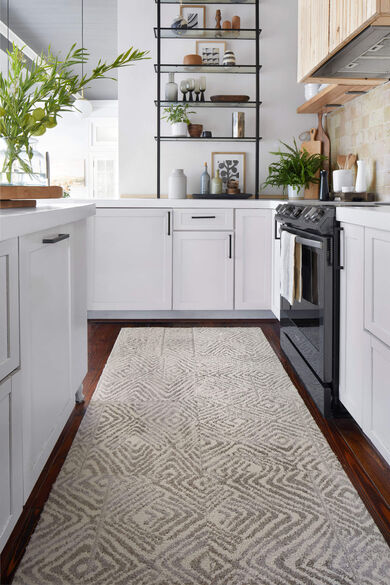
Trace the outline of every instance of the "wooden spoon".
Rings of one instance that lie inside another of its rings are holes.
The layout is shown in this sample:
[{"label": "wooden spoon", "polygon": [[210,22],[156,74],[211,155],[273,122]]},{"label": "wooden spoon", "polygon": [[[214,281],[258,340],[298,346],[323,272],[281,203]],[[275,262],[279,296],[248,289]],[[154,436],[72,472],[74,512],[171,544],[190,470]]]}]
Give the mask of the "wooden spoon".
[{"label": "wooden spoon", "polygon": [[345,169],[346,167],[346,159],[347,159],[346,155],[338,155],[337,158],[337,162],[339,169]]},{"label": "wooden spoon", "polygon": [[352,169],[356,162],[357,158],[357,156],[353,154],[348,154],[346,158],[345,167],[347,169]]}]

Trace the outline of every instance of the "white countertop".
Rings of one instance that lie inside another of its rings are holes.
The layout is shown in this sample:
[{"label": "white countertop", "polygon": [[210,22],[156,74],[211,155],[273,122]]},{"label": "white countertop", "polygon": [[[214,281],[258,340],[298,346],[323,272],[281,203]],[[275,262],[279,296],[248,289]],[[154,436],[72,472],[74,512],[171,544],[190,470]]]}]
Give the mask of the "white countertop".
[{"label": "white countertop", "polygon": [[350,223],[363,226],[369,228],[380,229],[390,231],[390,206],[382,205],[384,206],[366,207],[338,207],[336,216],[338,221],[346,223]]},{"label": "white countertop", "polygon": [[0,209],[0,241],[55,227],[61,225],[81,220],[86,218],[95,214],[95,204],[90,202],[60,201],[53,203],[47,203],[47,200],[37,201],[37,208],[26,208],[4,209]]},{"label": "white countertop", "polygon": [[237,200],[205,200],[195,199],[139,198],[120,198],[122,199],[104,200],[96,200],[96,208],[159,208],[163,209],[168,208],[172,209],[179,208],[201,208],[205,209],[216,208],[232,209],[241,208],[246,209],[250,208],[257,209],[273,209],[281,203],[285,203],[286,200],[259,199]]}]

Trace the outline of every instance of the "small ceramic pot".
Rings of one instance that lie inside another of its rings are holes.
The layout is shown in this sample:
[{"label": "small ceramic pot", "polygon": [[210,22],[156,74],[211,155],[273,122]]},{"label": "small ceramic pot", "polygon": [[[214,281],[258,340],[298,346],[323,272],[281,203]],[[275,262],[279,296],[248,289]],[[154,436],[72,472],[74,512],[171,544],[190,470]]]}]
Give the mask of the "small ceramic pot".
[{"label": "small ceramic pot", "polygon": [[178,122],[180,123],[175,123],[171,125],[172,136],[181,137],[187,137],[187,124],[184,122]]},{"label": "small ceramic pot", "polygon": [[212,138],[212,132],[210,131],[204,130],[201,135],[202,138]]},{"label": "small ceramic pot", "polygon": [[183,63],[185,65],[202,65],[202,58],[200,55],[194,54],[189,54],[184,56]]},{"label": "small ceramic pot", "polygon": [[336,193],[342,192],[344,186],[345,187],[352,188],[354,185],[354,173],[352,169],[339,169],[334,171],[333,172],[333,191]]},{"label": "small ceramic pot", "polygon": [[203,125],[199,124],[189,124],[188,126],[188,130],[190,137],[195,138],[200,138],[203,130]]},{"label": "small ceramic pot", "polygon": [[288,198],[291,199],[302,199],[303,197],[303,191],[302,187],[300,190],[298,187],[294,187],[290,185],[288,185]]}]

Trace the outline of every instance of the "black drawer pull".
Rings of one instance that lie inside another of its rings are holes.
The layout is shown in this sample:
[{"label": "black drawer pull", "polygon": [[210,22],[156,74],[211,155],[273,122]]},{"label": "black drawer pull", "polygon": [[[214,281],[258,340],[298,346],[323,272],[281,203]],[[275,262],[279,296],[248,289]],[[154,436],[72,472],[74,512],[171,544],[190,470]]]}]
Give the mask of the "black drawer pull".
[{"label": "black drawer pull", "polygon": [[233,235],[229,234],[229,259],[232,259],[232,236]]},{"label": "black drawer pull", "polygon": [[216,219],[216,216],[192,216],[192,219]]},{"label": "black drawer pull", "polygon": [[44,238],[42,241],[43,244],[54,244],[67,239],[71,236],[68,234],[58,234],[57,236],[47,237],[49,238]]},{"label": "black drawer pull", "polygon": [[168,236],[172,235],[171,234],[171,213],[172,212],[168,211]]}]

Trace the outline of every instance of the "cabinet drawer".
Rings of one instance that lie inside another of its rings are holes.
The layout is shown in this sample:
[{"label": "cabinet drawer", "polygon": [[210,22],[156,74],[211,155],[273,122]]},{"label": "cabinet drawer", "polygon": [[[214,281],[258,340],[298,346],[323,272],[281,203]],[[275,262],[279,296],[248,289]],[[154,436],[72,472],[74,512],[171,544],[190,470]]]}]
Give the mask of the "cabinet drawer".
[{"label": "cabinet drawer", "polygon": [[173,223],[174,230],[194,230],[198,231],[209,230],[233,230],[234,222],[233,209],[204,209],[182,210],[178,210],[174,210],[173,215],[174,222]]},{"label": "cabinet drawer", "polygon": [[18,286],[18,243],[16,238],[0,242],[0,381],[19,366],[19,327]]}]

